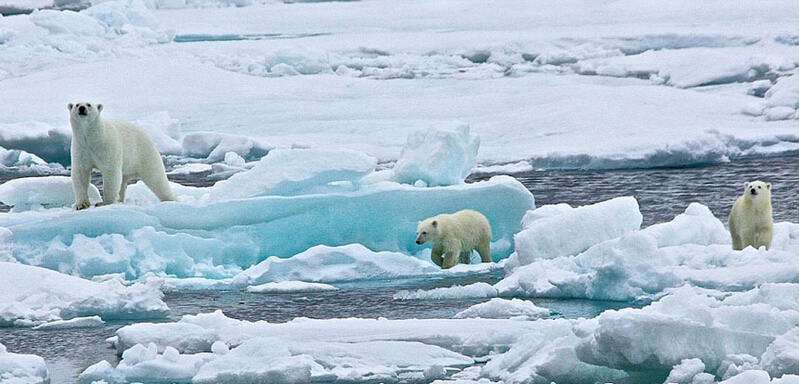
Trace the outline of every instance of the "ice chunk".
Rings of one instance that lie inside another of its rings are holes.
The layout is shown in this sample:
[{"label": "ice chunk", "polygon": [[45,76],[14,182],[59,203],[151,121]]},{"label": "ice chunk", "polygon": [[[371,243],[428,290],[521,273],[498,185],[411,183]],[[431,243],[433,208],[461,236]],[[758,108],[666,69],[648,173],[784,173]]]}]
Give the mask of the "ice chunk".
[{"label": "ice chunk", "polygon": [[453,129],[435,129],[424,131],[418,131],[408,136],[399,159],[393,168],[395,180],[401,183],[412,184],[418,180],[422,180],[429,186],[437,186],[461,184],[471,171],[475,164],[480,141],[479,136],[470,133],[469,126],[463,124]]},{"label": "ice chunk", "polygon": [[45,329],[55,329],[78,328],[97,327],[106,323],[98,316],[91,316],[89,317],[78,317],[68,320],[60,320],[44,323],[33,328],[38,330]]},{"label": "ice chunk", "polygon": [[694,358],[692,359],[685,359],[673,368],[664,382],[664,384],[674,383],[675,384],[693,384],[697,375],[703,373],[705,369],[705,364],[700,359]]},{"label": "ice chunk", "polygon": [[430,290],[424,290],[420,289],[415,291],[410,291],[404,290],[397,292],[394,296],[394,300],[452,300],[482,298],[489,298],[497,296],[497,291],[494,287],[486,283],[480,282],[464,286],[456,285],[451,287],[441,288],[437,288]]},{"label": "ice chunk", "polygon": [[138,344],[148,344],[157,345],[158,352],[163,352],[166,346],[172,347],[183,353],[211,352],[213,344],[220,340],[219,332],[214,329],[209,329],[193,324],[180,322],[164,324],[140,323],[120,328],[116,333],[117,339],[117,352],[121,354]]},{"label": "ice chunk", "polygon": [[514,236],[516,247],[516,252],[508,261],[508,268],[526,265],[540,259],[551,259],[561,256],[576,255],[603,241],[616,238],[628,232],[640,229],[643,218],[639,210],[637,201],[632,197],[621,197],[607,201],[569,210],[561,206],[562,213],[535,220],[526,216],[524,229]]},{"label": "ice chunk", "polygon": [[295,382],[340,381],[358,382],[365,381],[396,382],[410,374],[415,374],[421,377],[428,368],[435,364],[451,367],[463,367],[473,364],[473,359],[440,347],[416,342],[386,341],[375,341],[355,343],[321,342],[295,342],[281,345],[279,340],[268,338],[257,338],[248,340],[228,353],[203,366],[193,379],[193,383],[216,383],[222,381],[235,382],[252,380],[278,383]]},{"label": "ice chunk", "polygon": [[104,319],[133,319],[162,317],[168,313],[168,308],[161,298],[161,292],[138,283],[127,287],[114,280],[100,283],[90,281],[41,268],[19,264],[2,262],[0,268],[0,326],[21,325],[34,325],[51,321],[66,320],[77,317],[97,315]]},{"label": "ice chunk", "polygon": [[763,370],[767,371],[773,376],[779,376],[783,374],[799,374],[799,328],[795,328],[782,335],[778,336],[762,355],[760,364]]},{"label": "ice chunk", "polygon": [[520,161],[520,162],[504,164],[486,165],[478,165],[472,170],[471,174],[516,174],[534,171],[532,165],[527,161]]},{"label": "ice chunk", "polygon": [[7,148],[12,148],[32,153],[47,162],[57,162],[65,165],[70,163],[70,155],[71,129],[67,126],[53,126],[45,123],[34,121],[26,121],[17,123],[5,124],[0,123],[0,146]]},{"label": "ice chunk", "polygon": [[[307,282],[324,283],[395,278],[440,273],[441,269],[432,264],[401,253],[389,252],[374,252],[359,244],[337,247],[317,246],[292,257],[284,259],[271,257],[243,272],[234,278],[234,283],[253,285],[271,282]],[[277,289],[286,285],[267,287]]]},{"label": "ice chunk", "polygon": [[46,162],[37,156],[33,154],[20,150],[14,149],[10,150],[0,147],[0,167],[25,167],[46,165]]},{"label": "ice chunk", "polygon": [[0,381],[4,383],[15,384],[43,384],[50,383],[50,377],[44,359],[36,355],[18,354],[7,352],[6,347],[0,343]]},{"label": "ice chunk", "polygon": [[344,150],[313,150],[307,149],[287,150],[279,149],[272,151],[259,162],[249,171],[237,174],[228,179],[219,182],[211,188],[211,200],[216,201],[230,200],[271,195],[294,195],[313,187],[323,186],[334,181],[347,181],[356,180],[373,171],[377,163],[376,159],[360,152]]},{"label": "ice chunk", "polygon": [[[291,257],[319,244],[334,246],[360,244],[371,250],[395,252],[427,258],[428,248],[415,244],[415,229],[418,221],[441,213],[454,212],[467,208],[479,211],[488,218],[493,231],[492,256],[496,261],[506,258],[513,250],[512,235],[519,231],[522,215],[534,206],[533,195],[516,180],[506,176],[496,176],[488,181],[449,187],[418,188],[389,182],[378,183],[352,192],[293,196],[270,196],[221,202],[208,205],[161,203],[145,206],[120,204],[82,211],[52,210],[15,215],[0,215],[0,226],[12,230],[12,235],[5,244],[18,261],[92,276],[110,273],[125,273],[127,278],[134,279],[149,272],[186,277],[229,278],[270,256]],[[110,256],[107,262],[82,263],[94,255],[77,255],[78,248],[71,248],[77,238],[80,249],[92,250],[95,256]],[[129,188],[132,199],[136,188],[147,189],[137,184]],[[290,278],[310,282],[316,280]]]},{"label": "ice chunk", "polygon": [[162,354],[158,354],[156,344],[150,343],[146,346],[138,344],[125,351],[119,364],[113,369],[105,360],[88,368],[80,375],[82,383],[89,383],[100,380],[104,380],[109,383],[124,382],[191,382],[200,367],[217,357],[210,353],[202,353],[187,355],[181,354],[175,349],[171,347],[166,347]]},{"label": "ice chunk", "polygon": [[248,292],[263,293],[299,293],[310,292],[333,291],[337,290],[337,288],[328,284],[316,283],[310,283],[299,281],[284,281],[280,282],[274,282],[251,286],[246,287]]},{"label": "ice chunk", "polygon": [[799,109],[799,76],[795,75],[789,76],[781,77],[774,86],[771,87],[765,94],[767,101],[767,105],[770,107],[788,107],[794,109],[794,110]]},{"label": "ice chunk", "polygon": [[508,300],[499,298],[494,298],[489,301],[484,303],[474,305],[467,309],[456,314],[453,318],[511,318],[527,320],[535,320],[549,317],[550,313],[548,309],[539,307],[529,301],[517,299]]},{"label": "ice chunk", "polygon": [[162,111],[138,120],[132,121],[139,127],[151,138],[161,155],[179,155],[182,151],[182,147],[179,140],[181,135],[181,123],[179,119],[170,117],[168,112]]},{"label": "ice chunk", "polygon": [[267,154],[273,147],[266,144],[259,140],[236,135],[213,132],[193,132],[185,135],[182,139],[183,154],[186,156],[206,158],[210,161],[222,161],[227,152],[234,152],[246,159],[259,158]]},{"label": "ice chunk", "polygon": [[[75,201],[71,178],[66,176],[47,176],[43,177],[30,177],[10,180],[0,185],[0,202],[13,207],[11,212],[21,212],[31,210],[47,208],[71,207]],[[96,186],[89,184],[89,199],[92,204],[103,201]]]}]

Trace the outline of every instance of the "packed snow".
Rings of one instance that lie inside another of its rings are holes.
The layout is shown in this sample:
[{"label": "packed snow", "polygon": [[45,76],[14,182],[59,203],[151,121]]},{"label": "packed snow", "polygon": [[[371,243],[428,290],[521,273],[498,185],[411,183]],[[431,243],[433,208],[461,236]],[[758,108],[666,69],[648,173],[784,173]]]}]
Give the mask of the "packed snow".
[{"label": "packed snow", "polygon": [[517,299],[508,300],[500,298],[494,298],[484,303],[478,304],[456,314],[453,318],[502,318],[526,320],[535,320],[543,318],[548,318],[550,315],[550,310],[536,306],[535,304],[529,301]]},{"label": "packed snow", "polygon": [[257,285],[252,285],[247,287],[247,292],[262,293],[298,293],[315,292],[334,291],[339,289],[331,285],[320,283],[310,283],[299,281],[284,281],[282,282],[274,282]]}]

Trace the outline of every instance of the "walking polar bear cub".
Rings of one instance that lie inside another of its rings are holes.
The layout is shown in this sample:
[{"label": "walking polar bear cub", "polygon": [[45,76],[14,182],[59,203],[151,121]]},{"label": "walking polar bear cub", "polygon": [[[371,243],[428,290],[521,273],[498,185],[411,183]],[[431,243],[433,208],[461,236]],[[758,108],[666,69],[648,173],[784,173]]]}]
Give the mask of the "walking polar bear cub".
[{"label": "walking polar bear cub", "polygon": [[138,127],[130,123],[114,120],[105,120],[100,117],[103,108],[101,104],[84,103],[70,104],[68,106],[73,134],[71,148],[72,173],[71,177],[76,200],[74,207],[78,211],[89,207],[88,190],[92,170],[97,168],[103,175],[103,201],[97,205],[107,205],[124,201],[127,184],[132,178],[140,178],[161,201],[176,201],[171,190],[160,155],[151,139]]},{"label": "walking polar bear cub", "polygon": [[483,262],[491,262],[490,245],[492,234],[490,224],[484,215],[472,210],[464,210],[451,214],[442,214],[424,220],[418,223],[416,244],[432,243],[432,249],[431,258],[434,263],[445,269],[451,268],[459,262],[468,263],[473,250],[477,250]]},{"label": "walking polar bear cub", "polygon": [[732,208],[729,218],[729,228],[733,243],[733,250],[741,250],[748,246],[756,248],[763,246],[769,249],[771,245],[773,234],[773,221],[771,199],[771,184],[758,181],[744,183],[744,194],[738,198]]}]

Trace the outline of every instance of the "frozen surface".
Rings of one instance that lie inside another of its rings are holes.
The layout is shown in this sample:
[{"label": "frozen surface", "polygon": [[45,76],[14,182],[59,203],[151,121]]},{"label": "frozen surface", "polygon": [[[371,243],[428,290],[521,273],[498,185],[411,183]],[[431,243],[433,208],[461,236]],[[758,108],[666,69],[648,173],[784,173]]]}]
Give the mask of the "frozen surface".
[{"label": "frozen surface", "polygon": [[529,301],[517,299],[508,300],[500,298],[494,298],[484,303],[478,304],[456,314],[453,318],[508,318],[524,320],[535,320],[549,317],[550,313],[548,309],[539,307]]},{"label": "frozen surface", "polygon": [[442,129],[438,128],[415,132],[409,136],[393,169],[395,180],[402,183],[413,184],[420,181],[429,186],[436,186],[462,184],[475,165],[480,141],[479,136],[470,133],[469,125],[460,125],[452,129]]},{"label": "frozen surface", "polygon": [[168,311],[166,304],[161,300],[161,292],[138,283],[128,287],[114,280],[98,283],[63,274],[42,268],[13,263],[1,262],[0,267],[0,285],[0,326],[28,326],[85,316],[99,316],[104,319],[142,319],[164,317]]},{"label": "frozen surface", "polygon": [[[797,247],[798,230],[795,224],[779,223],[775,225],[775,237],[772,250],[747,248],[742,251],[731,251],[729,234],[722,223],[703,205],[692,204],[671,222],[659,224],[593,245],[584,252],[574,256],[560,256],[550,259],[539,260],[517,268],[495,286],[501,296],[515,296],[584,298],[626,301],[657,298],[670,288],[678,287],[687,283],[695,286],[726,291],[739,291],[753,288],[764,283],[794,282],[799,274],[792,264]],[[521,249],[517,242],[517,253]]]},{"label": "frozen surface", "polygon": [[50,382],[50,377],[43,358],[38,356],[12,353],[7,351],[6,347],[0,343],[0,382],[12,384],[44,384]]},{"label": "frozen surface", "polygon": [[[512,236],[519,230],[521,218],[535,204],[532,196],[517,180],[507,177],[496,177],[486,182],[446,187],[420,188],[387,182],[366,186],[353,192],[312,194],[295,196],[267,196],[208,204],[163,203],[152,205],[116,205],[76,212],[69,209],[59,209],[0,216],[0,226],[9,228],[13,233],[7,243],[17,260],[86,277],[122,272],[129,278],[136,278],[149,272],[186,277],[229,278],[271,256],[288,258],[321,244],[332,246],[358,244],[375,251],[399,252],[408,255],[422,254],[421,258],[426,259],[428,250],[415,244],[414,230],[418,221],[443,212],[453,212],[467,208],[478,210],[487,216],[493,228],[492,255],[498,260],[507,257],[513,250]],[[180,200],[188,197],[182,193],[208,193],[203,188],[174,189]],[[407,265],[423,265],[421,261],[403,255]],[[251,188],[249,184],[241,183],[243,189]],[[415,275],[424,270],[417,266]]]},{"label": "frozen surface", "polygon": [[77,317],[67,320],[58,320],[45,323],[38,325],[33,328],[38,330],[45,329],[60,329],[77,328],[96,327],[101,326],[105,323],[100,316]]},{"label": "frozen surface", "polygon": [[[6,205],[12,206],[12,212],[21,212],[29,210],[41,210],[45,208],[71,207],[75,202],[71,178],[64,176],[48,176],[44,177],[21,178],[8,181],[0,185],[0,201]],[[103,201],[96,186],[89,184],[89,199],[92,204]]]},{"label": "frozen surface", "polygon": [[638,202],[632,197],[622,197],[596,204],[572,209],[567,206],[558,206],[557,209],[563,209],[558,214],[547,217],[543,212],[550,211],[556,207],[542,207],[542,212],[529,212],[523,221],[523,230],[514,236],[517,252],[509,258],[508,264],[511,268],[521,265],[526,265],[541,259],[551,259],[561,256],[575,255],[584,251],[594,244],[619,237],[626,233],[640,229],[643,217],[639,211]]},{"label": "frozen surface", "polygon": [[284,281],[282,282],[275,282],[249,286],[247,288],[247,292],[264,293],[298,293],[309,292],[332,291],[338,290],[337,288],[329,284],[317,283],[310,283],[299,281]]},{"label": "frozen surface", "polygon": [[430,290],[421,290],[411,291],[403,290],[398,292],[394,295],[394,299],[399,300],[452,300],[478,298],[488,298],[495,297],[497,293],[496,289],[488,283],[476,283],[471,285],[461,286],[458,285],[444,288],[437,288]]}]

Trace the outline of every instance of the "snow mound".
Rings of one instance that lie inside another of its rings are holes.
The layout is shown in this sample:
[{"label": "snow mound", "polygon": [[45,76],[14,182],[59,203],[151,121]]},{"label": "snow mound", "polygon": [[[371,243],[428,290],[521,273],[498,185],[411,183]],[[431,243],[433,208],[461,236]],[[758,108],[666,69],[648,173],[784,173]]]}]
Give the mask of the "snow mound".
[{"label": "snow mound", "polygon": [[[47,208],[70,207],[75,203],[74,193],[72,187],[71,178],[66,176],[48,176],[46,177],[33,177],[10,180],[0,185],[0,202],[13,207],[11,212],[20,212]],[[95,186],[90,184],[89,189],[89,199],[92,204],[102,201],[99,191]]]},{"label": "snow mound", "polygon": [[274,282],[251,286],[246,287],[248,292],[263,293],[300,293],[311,292],[334,291],[338,288],[327,284],[317,283],[310,283],[299,281],[284,281],[280,282]]},{"label": "snow mound", "polygon": [[162,293],[152,288],[139,284],[127,287],[114,280],[98,283],[41,268],[14,263],[1,262],[0,268],[0,326],[28,326],[85,316],[99,316],[103,319],[135,319],[165,317],[169,309],[161,299]]},{"label": "snow mound", "polygon": [[253,266],[234,278],[234,283],[251,285],[264,284],[270,282],[286,282],[299,281],[321,283],[326,283],[406,277],[440,273],[441,269],[430,263],[403,254],[394,252],[374,252],[359,244],[353,244],[339,247],[316,246],[292,257],[284,259],[276,257],[271,257],[258,264]]},{"label": "snow mound", "polygon": [[393,169],[395,180],[401,183],[413,184],[420,180],[427,186],[437,186],[462,184],[475,165],[480,141],[479,135],[471,134],[468,125],[462,124],[453,129],[435,129],[424,131],[418,131],[409,135],[398,160]]},{"label": "snow mound", "polygon": [[44,359],[35,355],[17,354],[8,352],[4,345],[0,343],[0,382],[11,384],[45,384],[50,382],[49,374]]},{"label": "snow mound", "polygon": [[484,303],[474,305],[467,309],[456,314],[454,318],[458,319],[463,318],[510,318],[524,320],[534,320],[548,318],[551,312],[548,309],[539,307],[529,301],[517,299],[508,300],[499,298],[494,298],[489,301]]},{"label": "snow mound", "polygon": [[333,182],[355,181],[374,171],[378,160],[361,152],[342,150],[322,150],[300,149],[288,150],[278,149],[272,151],[260,160],[251,170],[233,175],[230,179],[218,182],[211,188],[210,195],[212,201],[219,201],[273,195],[294,195],[312,192],[307,190],[321,187]]},{"label": "snow mound", "polygon": [[[621,236],[626,233],[640,229],[643,219],[636,200],[632,197],[621,197],[592,205],[571,209],[571,207],[561,205],[556,208],[560,211],[555,215],[551,208],[541,207],[545,211],[549,211],[553,214],[530,212],[524,217],[523,230],[514,236],[517,251],[509,259],[507,265],[511,268],[522,265],[526,265],[541,259],[551,259],[561,256],[571,256],[582,252],[595,244]],[[533,219],[540,216],[548,216],[538,219]]]},{"label": "snow mound", "polygon": [[464,286],[455,286],[443,288],[437,288],[429,290],[424,290],[420,289],[415,291],[410,291],[404,290],[397,292],[394,296],[394,300],[455,300],[481,298],[489,298],[497,296],[497,292],[495,288],[489,284],[480,282]]}]

